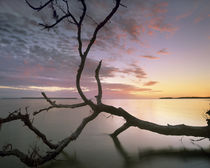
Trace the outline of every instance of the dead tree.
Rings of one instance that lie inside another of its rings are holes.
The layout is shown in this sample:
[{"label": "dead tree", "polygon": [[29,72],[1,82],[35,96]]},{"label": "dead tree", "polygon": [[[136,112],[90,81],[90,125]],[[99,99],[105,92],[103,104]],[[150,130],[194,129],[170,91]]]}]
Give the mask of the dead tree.
[{"label": "dead tree", "polygon": [[[42,93],[43,96],[50,105],[49,107],[45,108],[33,113],[33,115],[37,115],[42,112],[47,111],[54,108],[76,108],[84,106],[88,106],[92,109],[92,113],[88,117],[84,118],[78,128],[70,135],[56,144],[51,143],[43,133],[41,132],[34,126],[29,114],[26,108],[26,112],[24,113],[20,110],[15,111],[11,113],[5,118],[0,118],[0,125],[9,122],[16,120],[20,120],[22,122],[42,140],[51,150],[46,152],[44,156],[40,155],[38,151],[35,148],[30,155],[24,153],[17,149],[13,149],[11,144],[4,146],[0,152],[0,157],[11,156],[15,156],[21,160],[22,162],[31,167],[41,165],[53,159],[63,151],[63,149],[73,141],[76,140],[83,130],[88,123],[96,118],[100,113],[104,112],[112,115],[119,116],[125,119],[125,124],[123,125],[111,134],[109,134],[113,137],[117,137],[121,133],[130,127],[137,127],[140,129],[142,129],[165,135],[184,136],[192,136],[197,137],[210,138],[210,127],[208,126],[198,127],[200,126],[174,125],[161,125],[139,119],[133,116],[123,109],[108,105],[102,103],[102,87],[99,76],[102,61],[100,61],[95,71],[95,77],[97,84],[98,92],[96,98],[96,102],[89,99],[84,93],[81,88],[80,81],[88,54],[95,41],[100,30],[109,22],[112,17],[117,11],[119,7],[126,7],[125,5],[121,4],[121,0],[114,0],[113,8],[101,22],[97,24],[86,48],[83,48],[82,33],[82,29],[84,22],[85,18],[89,17],[87,14],[87,8],[85,0],[80,0],[78,1],[82,8],[80,17],[76,17],[72,12],[70,8],[70,1],[66,0],[49,0],[40,6],[35,7],[27,0],[26,1],[29,7],[36,11],[41,11],[50,6],[53,12],[53,17],[56,21],[52,24],[40,24],[43,28],[48,30],[54,27],[64,20],[67,20],[71,25],[76,27],[77,31],[78,51],[80,58],[80,62],[76,76],[76,87],[79,94],[83,102],[76,104],[69,105],[59,104],[47,97],[45,93]],[[56,10],[58,9],[64,14],[61,16],[59,16]],[[63,6],[60,6],[59,3],[63,3]]]}]

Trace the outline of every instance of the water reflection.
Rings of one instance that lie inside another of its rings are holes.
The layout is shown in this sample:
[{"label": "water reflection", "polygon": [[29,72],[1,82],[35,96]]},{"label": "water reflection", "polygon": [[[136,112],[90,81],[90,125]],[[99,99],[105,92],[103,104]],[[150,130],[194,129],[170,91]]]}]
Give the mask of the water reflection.
[{"label": "water reflection", "polygon": [[71,155],[64,151],[61,154],[63,158],[62,160],[55,160],[50,162],[43,166],[40,167],[43,168],[56,168],[60,167],[64,168],[66,167],[81,168],[88,168],[80,161],[79,160],[76,155],[76,154]]},{"label": "water reflection", "polygon": [[[137,154],[135,153],[130,153],[126,151],[126,150],[121,143],[118,138],[114,137],[110,137],[112,140],[115,148],[121,157],[122,166],[119,167],[123,167],[126,168],[145,167],[149,167],[148,165],[150,164],[157,165],[152,167],[159,167],[164,166],[169,167],[178,167],[180,161],[181,162],[185,162],[185,167],[190,167],[191,163],[196,161],[202,164],[201,165],[199,164],[199,168],[203,166],[207,166],[208,167],[210,163],[210,148],[204,150],[202,149],[189,149],[181,148],[179,149],[165,148],[157,150],[151,149],[138,150],[140,151]],[[69,167],[78,168],[87,168],[91,166],[85,164],[81,161],[79,159],[76,155],[75,153],[71,155],[65,152],[62,152],[62,159],[53,161],[44,166],[41,167],[44,168],[55,168],[60,167],[65,168]],[[203,165],[204,164],[198,161],[202,160],[202,162],[206,162],[207,163]],[[103,165],[101,165],[101,167],[106,167]],[[173,164],[175,165],[170,165]]]},{"label": "water reflection", "polygon": [[[168,148],[156,150],[152,149],[148,149],[140,150],[137,156],[132,155],[127,152],[121,144],[118,138],[116,137],[111,137],[117,150],[122,157],[124,162],[124,167],[126,168],[130,168],[136,165],[140,165],[148,162],[152,159],[161,157],[165,159],[169,158],[184,160],[186,161],[188,158],[188,160],[200,158],[205,159],[209,162],[210,162],[210,148],[208,149],[184,149],[186,148],[178,149],[173,149]],[[157,165],[159,165],[158,168],[160,165],[160,163]]]}]

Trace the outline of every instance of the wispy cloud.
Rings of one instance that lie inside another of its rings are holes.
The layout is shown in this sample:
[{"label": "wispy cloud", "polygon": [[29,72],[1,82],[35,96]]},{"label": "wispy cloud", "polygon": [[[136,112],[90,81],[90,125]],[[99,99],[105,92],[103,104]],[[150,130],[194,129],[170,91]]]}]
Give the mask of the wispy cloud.
[{"label": "wispy cloud", "polygon": [[158,83],[157,81],[149,81],[145,83],[144,82],[144,86],[150,86],[154,85]]},{"label": "wispy cloud", "polygon": [[[0,89],[9,89],[20,90],[24,90],[39,91],[45,91],[49,92],[64,91],[76,91],[76,89],[72,87],[67,87],[69,88],[62,87],[52,86],[48,87],[34,86],[20,86],[16,87],[12,86],[0,86]],[[88,91],[88,89],[86,88],[84,88],[84,91]]]},{"label": "wispy cloud", "polygon": [[131,64],[130,63],[129,68],[125,68],[122,70],[117,71],[123,73],[127,75],[130,74],[128,75],[133,75],[135,77],[139,80],[144,79],[142,78],[146,78],[147,74],[146,73],[142,68],[135,64]]},{"label": "wispy cloud", "polygon": [[204,21],[204,17],[203,16],[199,16],[194,19],[194,23],[196,24],[202,21],[203,19]]},{"label": "wispy cloud", "polygon": [[149,55],[143,55],[145,56],[141,56],[141,57],[154,60],[155,59],[160,59],[160,57],[153,56]]},{"label": "wispy cloud", "polygon": [[113,95],[113,98],[131,98],[140,96],[141,98],[141,94],[146,92],[147,93],[152,92],[152,89],[148,88],[137,87],[132,85],[119,83],[103,83],[103,85],[104,93],[105,97],[109,95]]},{"label": "wispy cloud", "polygon": [[149,28],[150,28],[157,31],[162,32],[175,33],[178,29],[178,28],[173,26],[172,24],[168,24],[164,23],[164,22],[163,18],[159,17],[161,18],[155,18],[150,21]]},{"label": "wispy cloud", "polygon": [[157,52],[157,54],[162,55],[169,55],[170,53],[166,50],[168,49],[164,48],[160,50]]},{"label": "wispy cloud", "polygon": [[192,15],[193,12],[191,11],[193,10],[189,11],[185,13],[181,14],[177,16],[176,15],[176,19],[177,21],[187,18]]}]

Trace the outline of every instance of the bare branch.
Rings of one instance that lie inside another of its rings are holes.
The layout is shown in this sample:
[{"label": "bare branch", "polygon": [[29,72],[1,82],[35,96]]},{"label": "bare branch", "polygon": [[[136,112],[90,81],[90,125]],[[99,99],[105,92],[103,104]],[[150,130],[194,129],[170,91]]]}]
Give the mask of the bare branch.
[{"label": "bare branch", "polygon": [[119,7],[120,3],[121,0],[116,0],[116,2],[115,6],[112,10],[102,22],[98,24],[98,25],[95,30],[91,39],[84,53],[84,55],[87,55],[91,47],[95,41],[97,36],[98,31],[108,22],[115,13]]},{"label": "bare branch", "polygon": [[111,106],[103,104],[101,104],[98,106],[98,110],[102,112],[102,111],[114,115],[123,117],[130,126],[139,127],[137,128],[142,129],[154,132],[160,134],[165,135],[182,136],[186,136],[203,137],[210,138],[210,128],[207,126],[188,126],[183,124],[179,125],[170,125],[164,126],[166,125],[161,125],[139,119],[133,116],[123,109],[122,108],[118,108]]},{"label": "bare branch", "polygon": [[[56,20],[56,22],[50,25],[46,24],[39,23],[39,25],[44,27],[44,29],[48,29],[48,30],[53,27],[57,25],[59,23],[66,18],[70,17],[73,15],[69,13],[70,14],[67,14],[63,16]],[[77,22],[73,21],[75,22],[71,22],[76,25],[77,25]]]},{"label": "bare branch", "polygon": [[48,111],[53,108],[55,108],[55,106],[49,106],[49,107],[41,109],[38,111],[33,112],[33,114],[34,116],[44,111]]},{"label": "bare branch", "polygon": [[90,16],[86,14],[87,17],[94,22],[95,25],[98,25],[98,23]]},{"label": "bare branch", "polygon": [[78,92],[83,100],[93,109],[95,108],[95,106],[93,102],[87,99],[87,98],[84,94],[80,86],[80,81],[81,75],[83,71],[87,55],[88,54],[90,49],[94,42],[95,42],[98,31],[108,22],[117,10],[120,4],[120,0],[116,0],[116,2],[115,6],[112,10],[102,22],[97,26],[89,43],[83,55],[82,51],[82,47],[81,34],[81,25],[85,16],[86,12],[86,5],[84,1],[85,0],[81,0],[81,2],[83,6],[83,13],[81,17],[79,22],[78,29],[77,37],[79,45],[78,50],[81,58],[81,62],[79,66],[79,68],[77,72],[76,80],[76,84]]},{"label": "bare branch", "polygon": [[100,61],[98,66],[97,67],[95,71],[95,77],[97,82],[98,90],[98,94],[99,95],[95,96],[97,100],[97,104],[101,104],[102,94],[102,88],[101,83],[99,78],[99,74],[102,62],[103,61]]},{"label": "bare branch", "polygon": [[40,11],[41,10],[52,2],[55,0],[50,0],[45,3],[44,5],[40,5],[39,7],[35,7],[31,5],[28,1],[29,0],[25,0],[25,1],[28,5],[30,7],[35,10]]},{"label": "bare branch", "polygon": [[117,137],[120,133],[124,131],[130,127],[130,126],[126,121],[126,123],[116,130],[109,136],[113,137]]},{"label": "bare branch", "polygon": [[64,139],[56,146],[55,150],[48,152],[47,153],[45,156],[38,155],[38,158],[30,157],[17,149],[7,151],[7,150],[0,151],[0,155],[1,157],[10,156],[15,156],[21,160],[22,162],[31,167],[41,165],[53,159],[59,154],[60,154],[67,145],[71,142],[77,139],[79,135],[80,135],[82,131],[89,122],[93,120],[100,114],[95,112],[83,119],[82,123],[79,126],[70,136]]},{"label": "bare branch", "polygon": [[84,103],[79,103],[77,104],[68,105],[62,104],[57,104],[50,106],[46,108],[41,109],[38,111],[36,111],[32,114],[35,115],[36,115],[44,111],[49,111],[50,109],[57,108],[72,108],[72,109],[85,106],[88,104]]},{"label": "bare branch", "polygon": [[120,6],[127,8],[127,6],[121,3],[120,2]]},{"label": "bare branch", "polygon": [[79,53],[81,58],[84,57],[82,50],[82,44],[81,33],[82,23],[86,14],[86,12],[87,8],[85,3],[84,0],[81,0],[81,1],[83,7],[83,11],[81,17],[80,15],[80,19],[78,25],[77,38],[79,46],[78,49]]},{"label": "bare branch", "polygon": [[17,110],[19,111],[15,111],[11,113],[5,118],[0,118],[0,124],[3,125],[1,124],[16,120],[20,120],[32,131],[39,137],[42,139],[42,140],[49,148],[54,149],[58,146],[54,144],[53,144],[48,140],[47,140],[46,136],[42,133],[35,127],[33,126],[32,122],[29,117],[29,114],[28,113],[24,114],[21,113],[21,110]]},{"label": "bare branch", "polygon": [[88,105],[84,102],[83,103],[71,104],[72,105],[64,104],[56,104],[56,101],[52,101],[50,98],[49,99],[43,91],[42,93],[41,93],[47,102],[49,102],[50,105],[52,105],[46,108],[41,109],[38,111],[36,111],[32,114],[35,115],[36,115],[44,111],[49,111],[50,109],[57,108],[73,108],[71,109],[81,107]]},{"label": "bare branch", "polygon": [[46,100],[48,102],[53,106],[55,106],[56,105],[54,100],[54,102],[53,102],[48,98],[44,92],[41,92],[41,93]]}]

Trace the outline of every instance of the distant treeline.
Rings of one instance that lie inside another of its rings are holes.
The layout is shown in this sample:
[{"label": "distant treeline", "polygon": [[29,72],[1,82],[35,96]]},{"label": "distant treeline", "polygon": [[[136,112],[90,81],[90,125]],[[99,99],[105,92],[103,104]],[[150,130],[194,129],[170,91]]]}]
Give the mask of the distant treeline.
[{"label": "distant treeline", "polygon": [[210,97],[160,97],[160,99],[210,99]]}]

